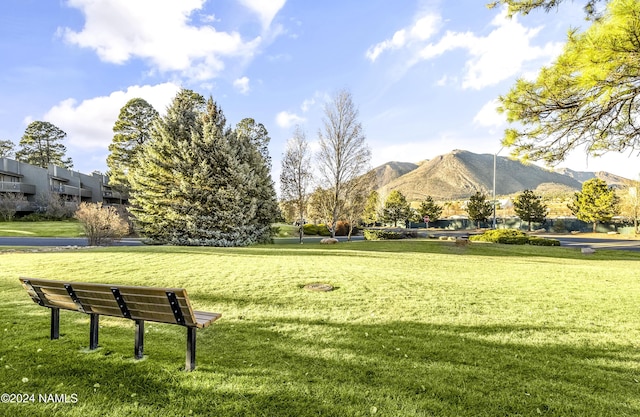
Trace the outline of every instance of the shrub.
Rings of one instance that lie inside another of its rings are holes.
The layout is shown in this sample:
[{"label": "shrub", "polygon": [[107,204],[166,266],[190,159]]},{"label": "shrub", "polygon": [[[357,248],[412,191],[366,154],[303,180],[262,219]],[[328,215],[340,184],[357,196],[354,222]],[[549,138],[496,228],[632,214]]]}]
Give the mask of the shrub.
[{"label": "shrub", "polygon": [[363,236],[365,240],[380,240],[380,232],[382,231],[377,230],[373,230],[365,229],[363,232]]},{"label": "shrub", "polygon": [[[347,236],[349,231],[349,223],[345,221],[338,221],[336,225],[336,236]],[[355,229],[354,232],[355,234]]]},{"label": "shrub", "polygon": [[530,237],[529,240],[528,244],[538,246],[560,246],[560,241],[555,239],[551,239],[536,237]]},{"label": "shrub", "polygon": [[305,236],[306,235],[317,235],[318,233],[318,227],[314,224],[305,224],[303,227]]},{"label": "shrub", "polygon": [[47,220],[62,220],[74,217],[74,213],[78,207],[75,201],[67,201],[57,193],[51,193],[38,196],[37,202],[40,206],[40,210],[41,212]]},{"label": "shrub", "polygon": [[129,226],[126,220],[122,218],[114,207],[103,207],[101,203],[81,203],[75,214],[75,216],[82,224],[90,246],[97,246],[103,244],[108,244],[127,235],[129,230]]},{"label": "shrub", "polygon": [[560,241],[553,239],[549,239],[537,237],[531,237],[520,231],[513,229],[497,229],[487,231],[481,235],[471,236],[469,240],[476,241],[481,241],[505,244],[516,244],[521,245],[528,244],[538,246],[560,246]]},{"label": "shrub", "polygon": [[388,240],[403,239],[405,236],[401,233],[392,231],[382,230],[370,230],[366,229],[363,233],[365,240]]},{"label": "shrub", "polygon": [[0,194],[0,217],[5,221],[11,221],[15,216],[18,210],[20,205],[27,201],[23,194],[6,193],[4,194]]},{"label": "shrub", "polygon": [[27,215],[19,218],[19,221],[26,222],[37,222],[42,221],[49,220],[48,217],[41,213],[31,213]]},{"label": "shrub", "polygon": [[509,244],[524,245],[528,243],[529,241],[529,237],[527,236],[514,236],[512,237],[504,237],[498,238],[497,243],[504,244]]},{"label": "shrub", "polygon": [[324,237],[331,236],[331,233],[328,228],[325,224],[321,224],[317,225],[317,234]]},{"label": "shrub", "polygon": [[480,235],[471,236],[469,240],[476,241],[481,241],[497,243],[518,244],[526,244],[528,240],[528,236],[524,233],[518,230],[512,229],[496,229],[494,230],[489,230]]}]

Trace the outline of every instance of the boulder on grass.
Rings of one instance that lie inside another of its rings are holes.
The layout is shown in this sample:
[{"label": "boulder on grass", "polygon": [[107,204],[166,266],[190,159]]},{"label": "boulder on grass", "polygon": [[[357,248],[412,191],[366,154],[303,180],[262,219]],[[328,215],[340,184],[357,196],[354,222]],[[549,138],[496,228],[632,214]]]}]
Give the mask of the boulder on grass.
[{"label": "boulder on grass", "polygon": [[338,242],[338,240],[334,238],[324,238],[319,242],[322,244],[337,244]]},{"label": "boulder on grass", "polygon": [[582,248],[581,251],[582,254],[592,254],[596,252],[595,249],[588,247],[584,248]]}]

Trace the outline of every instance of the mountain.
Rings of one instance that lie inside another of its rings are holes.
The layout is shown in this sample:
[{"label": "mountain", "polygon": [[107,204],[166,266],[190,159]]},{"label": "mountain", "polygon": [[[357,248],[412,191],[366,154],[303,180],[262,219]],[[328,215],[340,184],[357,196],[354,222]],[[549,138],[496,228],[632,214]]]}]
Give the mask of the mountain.
[{"label": "mountain", "polygon": [[391,161],[377,167],[372,170],[375,176],[375,189],[378,189],[388,184],[394,180],[418,168],[420,164],[413,164],[415,163]]},{"label": "mountain", "polygon": [[609,185],[615,188],[621,188],[625,187],[629,185],[631,181],[629,179],[612,174],[604,171],[592,172],[576,171],[566,168],[560,168],[555,171],[557,172],[575,179],[582,183],[593,178],[598,178],[603,180]]},{"label": "mountain", "polygon": [[[466,199],[477,191],[481,191],[490,196],[493,190],[494,154],[478,154],[461,150],[456,150],[450,153],[439,156],[423,163],[404,174],[386,183],[381,181],[380,193],[384,195],[393,190],[399,190],[410,200],[419,200],[429,195],[438,200]],[[570,176],[544,169],[534,165],[528,165],[516,160],[498,156],[496,160],[496,195],[507,195],[520,192],[526,189],[534,190],[542,185],[546,189],[556,186],[566,189],[581,190],[581,182]],[[377,168],[383,173],[387,171],[386,164]],[[389,163],[399,166],[410,167],[401,163]]]}]

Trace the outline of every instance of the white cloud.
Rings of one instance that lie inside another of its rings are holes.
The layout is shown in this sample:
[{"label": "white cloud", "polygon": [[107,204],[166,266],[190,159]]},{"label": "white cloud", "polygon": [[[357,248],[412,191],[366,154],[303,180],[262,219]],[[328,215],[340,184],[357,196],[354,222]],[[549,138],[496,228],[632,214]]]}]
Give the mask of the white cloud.
[{"label": "white cloud", "polygon": [[103,61],[118,64],[122,64],[133,58],[140,58],[147,61],[155,68],[163,72],[177,72],[189,78],[201,81],[216,77],[225,67],[224,60],[234,57],[251,58],[263,40],[260,36],[248,41],[243,40],[238,32],[219,32],[212,25],[194,26],[189,18],[195,10],[202,10],[205,0],[134,0],[120,0],[99,1],[91,0],[69,0],[67,5],[81,10],[85,17],[85,24],[81,31],[77,32],[69,28],[60,28],[59,32],[67,42],[82,47],[93,49]]},{"label": "white cloud", "polygon": [[445,74],[441,78],[436,81],[436,86],[443,87],[449,85],[456,84],[458,83],[458,79],[457,77]]},{"label": "white cloud", "polygon": [[[289,128],[297,124],[302,124],[308,121],[305,117],[289,111],[281,111],[276,116],[276,123],[282,128]],[[311,98],[305,99],[299,107],[303,114],[307,114],[311,109],[322,102],[327,102],[332,98],[326,92],[316,91]]]},{"label": "white cloud", "polygon": [[67,140],[70,146],[83,149],[106,149],[113,139],[113,126],[118,117],[121,108],[132,98],[141,97],[150,103],[159,113],[163,114],[180,87],[172,82],[151,86],[133,86],[124,91],[116,91],[107,96],[96,97],[79,102],[74,99],[66,99],[52,108],[44,115],[43,119],[56,125],[67,133]]},{"label": "white cloud", "polygon": [[301,110],[306,113],[316,102],[315,96],[314,98],[306,99],[303,102],[301,106]]},{"label": "white cloud", "polygon": [[239,0],[244,6],[248,8],[253,12],[257,14],[261,21],[263,28],[269,27],[273,19],[286,2],[286,0]]},{"label": "white cloud", "polygon": [[515,75],[520,75],[525,71],[528,63],[535,62],[538,69],[541,62],[545,65],[561,53],[563,44],[559,42],[550,42],[541,47],[531,45],[531,42],[543,28],[527,28],[521,25],[515,17],[508,19],[504,11],[494,19],[492,23],[496,28],[488,36],[474,39],[468,46],[471,58],[467,63],[467,73],[463,82],[463,88],[480,89],[484,87],[496,84]]},{"label": "white cloud", "polygon": [[233,81],[233,86],[242,94],[247,94],[250,90],[250,84],[249,86],[250,81],[248,77],[244,76]]},{"label": "white cloud", "polygon": [[306,120],[305,118],[293,113],[285,111],[280,111],[276,116],[276,122],[279,127],[284,128],[289,128],[295,125],[295,124],[299,124],[305,122]]},{"label": "white cloud", "polygon": [[435,14],[428,14],[418,19],[411,27],[406,28],[396,31],[392,37],[369,48],[366,53],[367,58],[373,62],[386,50],[393,50],[402,48],[415,41],[424,41],[436,34],[442,25],[442,21],[440,16]]},{"label": "white cloud", "polygon": [[544,27],[528,28],[519,23],[517,16],[507,19],[506,8],[495,17],[491,23],[495,28],[486,36],[480,36],[472,32],[464,32],[446,31],[437,41],[425,43],[436,34],[441,24],[440,16],[431,15],[420,20],[411,28],[399,30],[392,38],[369,48],[366,55],[371,61],[375,61],[379,55],[388,50],[405,49],[410,50],[411,56],[405,66],[410,67],[422,61],[434,59],[448,52],[458,49],[466,50],[468,55],[462,79],[462,89],[480,89],[494,85],[513,76],[530,76],[542,65],[548,64],[561,53],[563,42],[548,42],[540,47],[531,44]]},{"label": "white cloud", "polygon": [[480,110],[476,115],[472,121],[476,124],[484,127],[497,128],[506,125],[506,117],[502,114],[498,113],[496,109],[499,105],[499,101],[495,99],[486,103]]}]

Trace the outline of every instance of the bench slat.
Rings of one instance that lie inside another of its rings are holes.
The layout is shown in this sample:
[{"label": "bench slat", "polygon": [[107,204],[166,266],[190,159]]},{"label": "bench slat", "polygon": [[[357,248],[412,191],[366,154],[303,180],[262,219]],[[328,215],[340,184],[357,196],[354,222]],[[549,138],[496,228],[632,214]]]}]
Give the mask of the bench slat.
[{"label": "bench slat", "polygon": [[[185,326],[193,326],[200,327],[207,319],[198,320],[192,310],[185,289],[110,285],[106,284],[83,283],[27,278],[20,278],[35,303],[40,299],[46,307],[57,307],[69,310],[82,311],[71,298],[64,284],[71,285],[78,300],[86,313],[123,317],[122,312],[112,292],[112,288],[117,288],[131,313],[131,319],[177,324],[167,296],[167,290],[174,293],[182,311]],[[28,279],[29,285],[24,284]]]},{"label": "bench slat", "polygon": [[80,311],[78,308],[77,304],[72,301],[65,302],[61,301],[59,301],[49,302],[45,301],[45,305],[46,307],[59,308],[67,310],[76,311]]},{"label": "bench slat", "polygon": [[193,311],[196,319],[196,327],[203,328],[208,327],[212,323],[221,317],[221,314],[201,311]]}]

